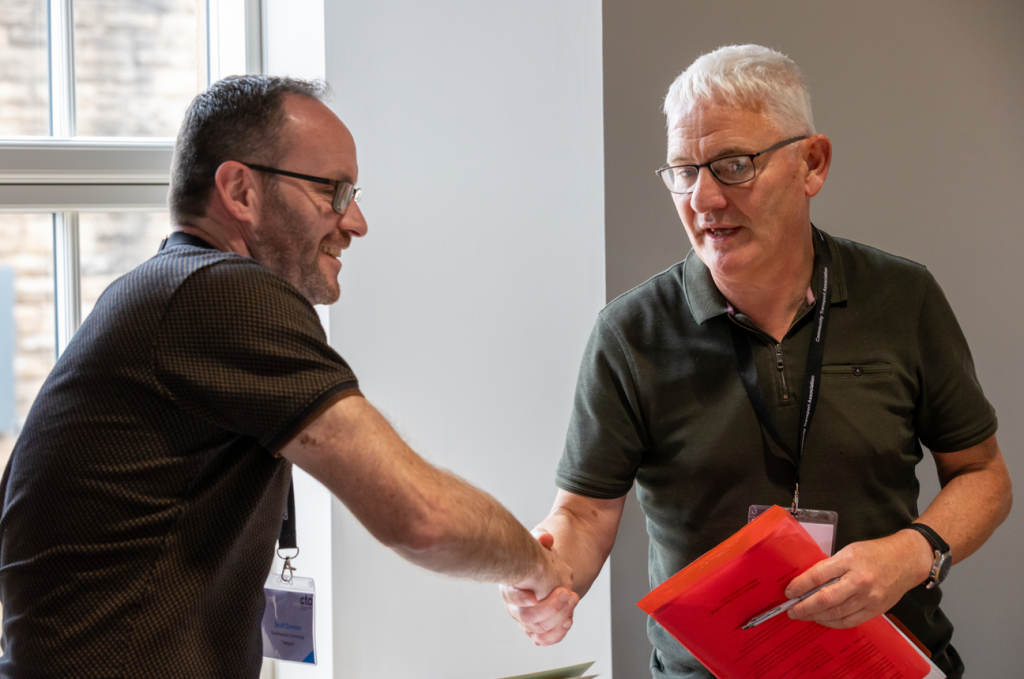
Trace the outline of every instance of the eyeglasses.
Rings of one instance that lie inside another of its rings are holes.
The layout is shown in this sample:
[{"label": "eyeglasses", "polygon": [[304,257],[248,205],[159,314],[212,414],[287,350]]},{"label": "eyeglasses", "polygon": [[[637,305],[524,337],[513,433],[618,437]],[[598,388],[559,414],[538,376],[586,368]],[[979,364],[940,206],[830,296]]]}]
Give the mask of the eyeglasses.
[{"label": "eyeglasses", "polygon": [[736,185],[748,182],[755,178],[756,170],[753,160],[757,157],[795,142],[806,139],[805,135],[783,141],[757,153],[735,155],[719,158],[703,164],[695,165],[664,166],[656,171],[671,192],[679,194],[688,194],[693,192],[701,168],[707,167],[713,176],[724,185]]},{"label": "eyeglasses", "polygon": [[281,175],[333,186],[336,188],[332,201],[332,209],[340,215],[344,215],[351,202],[359,203],[361,199],[362,189],[355,187],[350,183],[291,172],[254,164],[241,163],[251,169],[263,172]]}]

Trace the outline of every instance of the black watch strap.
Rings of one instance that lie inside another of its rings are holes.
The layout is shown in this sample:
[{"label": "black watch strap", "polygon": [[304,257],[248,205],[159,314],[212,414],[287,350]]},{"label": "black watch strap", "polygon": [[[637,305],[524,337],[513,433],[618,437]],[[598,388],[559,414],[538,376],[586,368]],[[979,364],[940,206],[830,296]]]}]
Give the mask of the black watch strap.
[{"label": "black watch strap", "polygon": [[944,581],[952,565],[952,559],[950,547],[933,529],[926,525],[919,523],[911,523],[908,528],[922,534],[927,539],[934,549],[935,557],[928,577],[925,583],[927,589],[931,589]]},{"label": "black watch strap", "polygon": [[930,527],[921,523],[913,523],[906,527],[924,535],[936,550],[943,554],[950,554],[950,546]]}]

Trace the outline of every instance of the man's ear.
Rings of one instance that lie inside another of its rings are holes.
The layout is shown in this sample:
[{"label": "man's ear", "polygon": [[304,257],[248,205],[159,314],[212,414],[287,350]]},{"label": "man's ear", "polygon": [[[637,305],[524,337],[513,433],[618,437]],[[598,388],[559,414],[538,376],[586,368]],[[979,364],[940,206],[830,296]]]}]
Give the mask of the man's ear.
[{"label": "man's ear", "polygon": [[828,137],[822,134],[818,134],[810,137],[805,158],[807,170],[805,177],[805,196],[814,197],[820,190],[826,179],[830,166],[832,154],[832,145]]},{"label": "man's ear", "polygon": [[262,192],[254,171],[237,161],[226,161],[219,166],[216,172],[214,192],[225,210],[239,222],[255,225],[258,221]]}]

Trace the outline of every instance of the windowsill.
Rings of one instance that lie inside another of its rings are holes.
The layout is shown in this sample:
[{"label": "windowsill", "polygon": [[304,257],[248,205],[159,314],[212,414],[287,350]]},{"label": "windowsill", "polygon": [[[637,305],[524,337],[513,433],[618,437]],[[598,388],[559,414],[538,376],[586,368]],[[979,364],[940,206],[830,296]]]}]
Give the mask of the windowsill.
[{"label": "windowsill", "polygon": [[174,141],[170,138],[48,137],[0,138],[0,185],[100,184],[167,185]]}]

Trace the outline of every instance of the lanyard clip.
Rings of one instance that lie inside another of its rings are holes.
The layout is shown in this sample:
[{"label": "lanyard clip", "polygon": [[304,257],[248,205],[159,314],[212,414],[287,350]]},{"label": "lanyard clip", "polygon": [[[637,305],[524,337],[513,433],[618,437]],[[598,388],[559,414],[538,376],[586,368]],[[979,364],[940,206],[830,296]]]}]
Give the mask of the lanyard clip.
[{"label": "lanyard clip", "polygon": [[293,578],[293,572],[298,569],[291,565],[291,560],[295,558],[299,555],[299,551],[298,547],[295,547],[296,552],[294,555],[286,556],[282,556],[279,548],[278,552],[278,556],[284,560],[284,562],[281,573],[281,580],[286,583],[290,583]]},{"label": "lanyard clip", "polygon": [[293,573],[297,569],[290,564],[291,557],[286,557],[284,560],[284,564],[282,569],[281,578],[283,582],[291,582],[293,578]]},{"label": "lanyard clip", "polygon": [[799,510],[799,483],[795,483],[795,489],[790,511],[795,516]]}]

